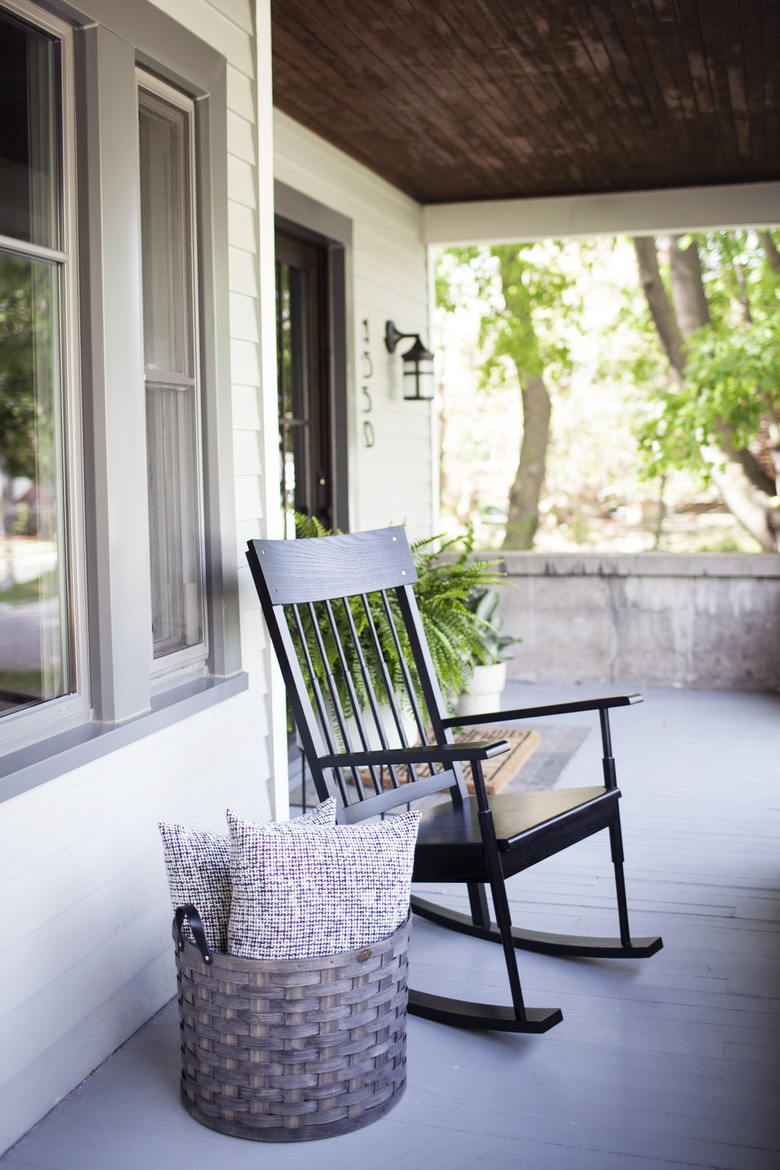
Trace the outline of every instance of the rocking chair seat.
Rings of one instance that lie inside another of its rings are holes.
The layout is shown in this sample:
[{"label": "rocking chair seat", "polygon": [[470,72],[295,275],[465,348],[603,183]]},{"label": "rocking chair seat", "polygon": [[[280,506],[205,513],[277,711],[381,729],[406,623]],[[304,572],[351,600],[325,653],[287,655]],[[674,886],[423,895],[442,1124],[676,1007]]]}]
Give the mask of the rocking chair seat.
[{"label": "rocking chair seat", "polygon": [[[525,793],[502,793],[488,797],[503,874],[507,878],[564,848],[570,841],[582,839],[584,826],[589,833],[608,826],[612,818],[612,807],[620,795],[619,790],[595,786]],[[423,810],[419,829],[413,877],[414,881],[488,882],[489,878],[479,821],[477,800],[468,797],[460,807],[445,800]],[[571,822],[576,820],[576,833],[571,833]]]}]

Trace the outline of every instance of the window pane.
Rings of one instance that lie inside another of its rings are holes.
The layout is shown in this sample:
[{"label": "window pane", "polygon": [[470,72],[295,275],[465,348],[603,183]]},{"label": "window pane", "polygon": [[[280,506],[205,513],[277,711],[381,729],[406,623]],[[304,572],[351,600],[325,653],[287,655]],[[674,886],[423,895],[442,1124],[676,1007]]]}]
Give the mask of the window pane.
[{"label": "window pane", "polygon": [[0,711],[6,712],[69,692],[64,575],[61,532],[62,504],[60,486],[62,480],[60,423],[58,270],[53,264],[11,256],[0,251],[0,542]]},{"label": "window pane", "polygon": [[194,389],[159,385],[147,385],[147,445],[152,581],[153,638],[155,659],[203,641],[202,603],[202,584],[197,431],[197,414]]},{"label": "window pane", "polygon": [[191,198],[191,110],[141,88],[139,92],[139,132],[141,180],[141,231],[146,387],[147,447],[154,659],[159,659],[205,643],[204,555],[200,471],[201,452],[197,373],[195,356],[194,251]]},{"label": "window pane", "polygon": [[192,376],[192,310],[189,175],[189,119],[186,113],[142,90],[139,127],[140,133],[143,287],[145,362],[148,369]]},{"label": "window pane", "polygon": [[57,192],[59,188],[58,92],[58,45],[48,37],[6,13],[0,13],[0,234],[46,247],[59,248]]},{"label": "window pane", "polygon": [[[283,262],[277,262],[277,368],[280,429],[280,446],[282,471],[281,500],[285,515],[292,509],[304,513],[314,512],[312,501],[314,497],[314,471],[312,454],[311,383],[310,376],[311,292],[308,271]],[[294,530],[294,522],[287,516],[285,523],[288,531]]]}]

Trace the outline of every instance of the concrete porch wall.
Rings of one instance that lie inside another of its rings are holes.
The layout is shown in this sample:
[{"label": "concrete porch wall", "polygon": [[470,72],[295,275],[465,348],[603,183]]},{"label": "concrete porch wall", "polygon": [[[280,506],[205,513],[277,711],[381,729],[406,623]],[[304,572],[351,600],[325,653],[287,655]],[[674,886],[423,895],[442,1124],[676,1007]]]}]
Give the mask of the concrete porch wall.
[{"label": "concrete porch wall", "polygon": [[503,554],[512,587],[501,590],[500,611],[504,619],[504,632],[523,639],[508,670],[511,680],[527,682],[633,683],[697,688],[780,691],[780,557],[769,555],[702,554],[551,554],[511,552]]}]

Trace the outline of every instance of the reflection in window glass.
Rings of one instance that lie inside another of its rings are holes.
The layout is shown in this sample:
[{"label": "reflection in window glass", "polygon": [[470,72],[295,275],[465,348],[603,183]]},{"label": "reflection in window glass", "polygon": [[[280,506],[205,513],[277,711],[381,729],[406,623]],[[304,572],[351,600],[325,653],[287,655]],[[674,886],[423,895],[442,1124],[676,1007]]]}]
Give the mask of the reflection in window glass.
[{"label": "reflection in window glass", "polygon": [[151,548],[154,658],[158,658],[203,641],[201,550],[199,518],[199,492],[197,432],[197,416],[194,387],[168,386],[147,383],[146,402],[150,535]]},{"label": "reflection in window glass", "polygon": [[190,186],[189,119],[187,113],[142,90],[139,123],[141,170],[142,259],[145,364],[148,370],[174,372],[189,376],[193,374],[192,316],[192,259],[189,190]]},{"label": "reflection in window glass", "polygon": [[58,46],[49,37],[7,13],[0,12],[0,235],[50,248],[59,248],[59,138],[56,129],[59,117]]},{"label": "reflection in window glass", "polygon": [[64,546],[60,353],[62,256],[45,254],[61,248],[61,195],[59,81],[59,45],[54,39],[5,11],[0,17],[0,230],[10,245],[0,249],[0,715],[69,693],[71,684],[68,649]]},{"label": "reflection in window glass", "polygon": [[312,494],[312,466],[310,401],[311,391],[308,375],[308,354],[310,322],[308,307],[311,292],[307,272],[282,261],[277,261],[276,309],[277,313],[277,374],[280,428],[281,484],[281,503],[285,518],[285,536],[295,536],[295,521],[292,512],[309,513]]},{"label": "reflection in window glass", "polygon": [[60,530],[62,468],[58,410],[59,394],[59,337],[58,270],[53,263],[0,253],[0,712],[6,712],[64,694],[69,690],[65,631],[66,623]]}]

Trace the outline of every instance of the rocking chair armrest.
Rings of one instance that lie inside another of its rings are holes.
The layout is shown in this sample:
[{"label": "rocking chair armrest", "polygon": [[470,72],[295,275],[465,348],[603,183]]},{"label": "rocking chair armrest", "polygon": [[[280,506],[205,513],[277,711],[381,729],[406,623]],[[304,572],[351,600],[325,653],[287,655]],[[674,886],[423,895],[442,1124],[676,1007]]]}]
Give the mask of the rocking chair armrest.
[{"label": "rocking chair armrest", "polygon": [[519,719],[538,718],[553,715],[607,709],[638,704],[643,701],[643,695],[636,693],[630,693],[568,702],[551,704],[527,708],[501,710],[501,711],[445,718],[442,722],[445,727],[465,726],[467,727]]},{"label": "rocking chair armrest", "polygon": [[480,742],[434,745],[395,749],[334,754],[320,757],[318,762],[321,766],[331,768],[359,768],[438,763],[450,764],[465,761],[486,760],[509,750],[509,744],[502,740],[491,743]]}]

